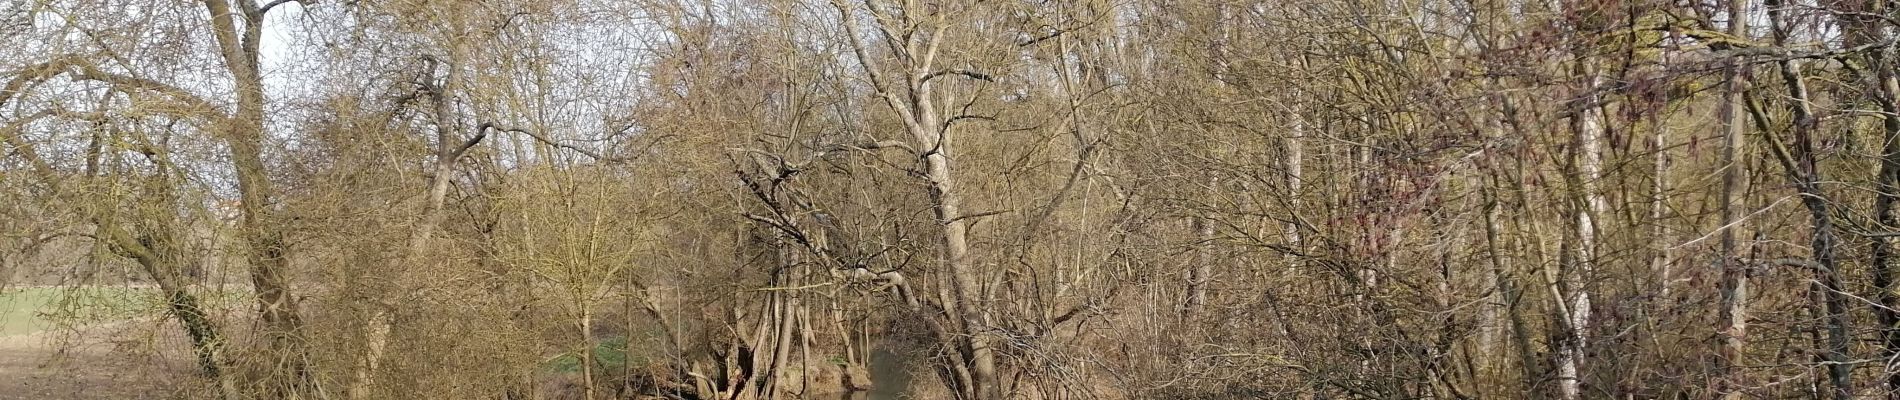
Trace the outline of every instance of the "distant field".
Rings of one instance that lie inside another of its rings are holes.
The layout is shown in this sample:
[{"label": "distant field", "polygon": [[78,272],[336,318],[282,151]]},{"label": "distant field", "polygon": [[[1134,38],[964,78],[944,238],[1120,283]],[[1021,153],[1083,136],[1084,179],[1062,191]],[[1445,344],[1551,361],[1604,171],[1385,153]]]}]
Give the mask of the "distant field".
[{"label": "distant field", "polygon": [[17,289],[0,292],[0,336],[19,334],[42,330],[49,324],[36,314],[39,309],[48,303],[53,291],[49,289]]},{"label": "distant field", "polygon": [[[157,315],[165,312],[165,304],[156,288],[116,286],[86,286],[82,287],[35,287],[0,289],[0,336],[23,334],[49,329],[64,323],[77,325],[121,320],[140,316]],[[233,300],[234,296],[219,296],[225,301]]]}]

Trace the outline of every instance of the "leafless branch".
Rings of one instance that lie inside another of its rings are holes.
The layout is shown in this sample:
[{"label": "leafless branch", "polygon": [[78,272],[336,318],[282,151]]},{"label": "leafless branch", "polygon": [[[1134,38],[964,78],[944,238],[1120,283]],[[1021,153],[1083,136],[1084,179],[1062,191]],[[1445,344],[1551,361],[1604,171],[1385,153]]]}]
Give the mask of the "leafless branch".
[{"label": "leafless branch", "polygon": [[988,74],[975,71],[961,69],[938,70],[925,75],[922,79],[923,82],[927,82],[938,77],[949,75],[959,75],[967,77],[971,79],[989,82],[995,82],[994,78]]},{"label": "leafless branch", "polygon": [[259,13],[267,13],[274,8],[280,5],[287,3],[295,2],[307,6],[309,0],[273,0],[257,8]]},{"label": "leafless branch", "polygon": [[[526,129],[517,127],[504,127],[490,123],[484,123],[481,130],[493,129],[498,131],[518,133],[525,135],[546,144],[574,151],[600,162],[616,163],[630,161],[632,158],[610,157],[585,148],[560,142]],[[475,139],[471,139],[476,141],[480,140],[479,136]]]}]

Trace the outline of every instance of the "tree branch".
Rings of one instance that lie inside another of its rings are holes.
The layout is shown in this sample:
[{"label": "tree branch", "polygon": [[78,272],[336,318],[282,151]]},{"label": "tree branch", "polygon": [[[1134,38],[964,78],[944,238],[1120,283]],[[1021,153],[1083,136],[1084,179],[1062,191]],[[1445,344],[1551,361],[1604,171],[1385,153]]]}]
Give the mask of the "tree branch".
[{"label": "tree branch", "polygon": [[[546,144],[574,151],[598,161],[607,162],[621,162],[630,161],[632,158],[614,157],[609,157],[581,147],[559,142],[526,129],[515,127],[504,127],[490,123],[483,123],[481,126],[483,131],[490,129],[506,132],[520,133]],[[479,135],[467,145],[472,147],[472,143],[481,140]]]},{"label": "tree branch", "polygon": [[959,69],[952,69],[948,70],[939,70],[925,75],[920,81],[927,82],[935,78],[947,75],[959,75],[967,77],[971,79],[989,82],[995,82],[993,76],[983,73],[974,71]]},{"label": "tree branch", "polygon": [[477,130],[476,134],[472,137],[468,139],[449,154],[448,160],[456,160],[471,148],[479,144],[487,135],[488,130],[494,127],[488,123],[483,123]]},{"label": "tree branch", "polygon": [[30,144],[20,138],[19,131],[23,126],[42,117],[53,114],[47,110],[43,110],[37,113],[20,118],[0,128],[0,140],[15,148],[15,152],[21,155],[35,171],[39,175],[50,184],[55,184],[58,178],[50,164],[40,157]]},{"label": "tree branch", "polygon": [[1002,214],[1014,211],[1012,210],[999,210],[995,211],[991,211],[974,213],[957,216],[950,219],[946,223],[954,223],[962,220],[978,218]]},{"label": "tree branch", "polygon": [[[214,120],[221,120],[226,117],[215,104],[184,89],[157,81],[125,75],[121,75],[104,72],[90,66],[81,66],[81,70],[77,77],[81,79],[107,83],[127,92],[140,91],[161,94],[183,104],[187,107],[184,111],[200,111],[206,113],[200,116],[208,117]],[[189,113],[178,113],[183,116]]]},{"label": "tree branch", "polygon": [[267,13],[274,8],[280,5],[293,2],[303,5],[308,5],[304,0],[274,0],[259,7],[257,12],[261,14],[263,13]]},{"label": "tree branch", "polygon": [[59,56],[46,62],[30,65],[22,68],[13,74],[13,79],[9,80],[4,86],[0,86],[0,105],[4,105],[20,92],[27,85],[50,78],[63,72],[74,66],[83,65],[84,61],[81,57],[74,55]]}]

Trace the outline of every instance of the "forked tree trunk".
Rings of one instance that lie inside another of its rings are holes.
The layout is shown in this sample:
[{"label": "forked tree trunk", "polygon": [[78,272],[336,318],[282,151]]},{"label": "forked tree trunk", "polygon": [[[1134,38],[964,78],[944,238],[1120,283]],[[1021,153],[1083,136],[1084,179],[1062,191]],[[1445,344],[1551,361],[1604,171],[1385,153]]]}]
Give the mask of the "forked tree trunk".
[{"label": "forked tree trunk", "polygon": [[[486,137],[488,125],[483,125],[466,140],[459,139],[456,134],[461,125],[452,105],[455,94],[460,88],[459,67],[461,47],[452,47],[447,60],[431,59],[431,66],[445,71],[440,84],[433,83],[433,68],[422,81],[427,82],[424,88],[432,103],[435,135],[432,163],[428,172],[429,184],[425,191],[422,207],[414,221],[401,256],[389,270],[393,275],[380,277],[385,285],[395,285],[384,290],[389,293],[405,293],[407,289],[401,286],[404,279],[400,272],[414,268],[425,260],[436,231],[444,217],[442,212],[457,163],[463,154]],[[382,360],[386,356],[390,333],[393,328],[393,304],[377,304],[373,301],[364,327],[365,349],[355,368],[347,395],[354,400],[371,398]],[[590,383],[587,389],[591,399],[593,387]],[[583,322],[590,317],[584,309]],[[591,355],[591,347],[584,352]]]},{"label": "forked tree trunk", "polygon": [[275,367],[272,376],[274,396],[291,396],[309,390],[314,383],[309,380],[299,307],[284,274],[288,267],[288,246],[284,240],[282,229],[270,210],[275,194],[262,153],[265,130],[265,95],[259,60],[259,49],[266,9],[251,1],[231,3],[226,0],[202,0],[207,10],[218,50],[226,69],[232,76],[237,99],[235,112],[225,122],[222,134],[237,177],[242,213],[239,231],[248,247],[247,260],[262,319],[273,353]]},{"label": "forked tree trunk", "polygon": [[[886,78],[859,37],[855,7],[841,0],[833,0],[832,4],[841,14],[853,52],[878,94],[900,118],[911,141],[911,148],[921,152],[922,175],[939,232],[942,249],[939,260],[949,277],[949,289],[940,293],[949,323],[946,338],[957,348],[961,361],[952,364],[953,387],[960,391],[958,397],[968,399],[1000,399],[1003,394],[998,374],[994,347],[995,337],[984,328],[987,323],[987,307],[979,301],[982,289],[970,256],[969,223],[962,211],[963,192],[955,177],[951,155],[957,149],[935,103],[935,84],[947,77],[932,74],[937,71],[934,62],[949,25],[941,12],[925,16],[928,20],[911,20],[913,14],[905,13],[901,23],[897,16],[880,14],[876,20],[890,50],[901,54],[900,76]],[[871,7],[873,13],[880,13],[877,7]]]}]

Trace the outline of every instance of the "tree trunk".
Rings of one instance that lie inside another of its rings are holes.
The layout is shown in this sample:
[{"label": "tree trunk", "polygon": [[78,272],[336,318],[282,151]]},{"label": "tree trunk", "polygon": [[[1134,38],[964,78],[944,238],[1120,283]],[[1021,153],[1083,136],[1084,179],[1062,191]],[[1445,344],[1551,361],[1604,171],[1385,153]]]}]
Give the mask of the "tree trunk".
[{"label": "tree trunk", "polygon": [[[469,140],[459,140],[455,134],[461,124],[451,104],[459,87],[459,62],[461,51],[458,47],[451,50],[447,60],[432,60],[432,66],[445,71],[441,84],[428,83],[423,86],[431,100],[435,132],[433,162],[428,172],[429,181],[422,206],[412,225],[402,255],[388,271],[392,275],[377,277],[381,285],[387,285],[380,293],[406,293],[402,271],[416,268],[425,259],[434,235],[443,218],[442,212],[457,162],[466,150],[477,144],[485,137],[487,126],[482,126]],[[382,360],[386,355],[396,304],[371,300],[369,315],[364,325],[365,351],[357,365],[348,392],[349,398],[359,400],[371,397]],[[424,82],[432,82],[434,76],[424,77]]]},{"label": "tree trunk", "polygon": [[[9,146],[26,161],[32,171],[51,189],[56,203],[81,204],[73,210],[81,214],[92,214],[87,218],[97,227],[96,238],[117,254],[135,261],[155,283],[166,300],[166,311],[178,319],[190,342],[201,371],[217,385],[220,398],[230,400],[243,398],[234,376],[226,369],[231,365],[223,348],[226,342],[215,323],[209,319],[201,301],[187,291],[178,260],[184,255],[178,253],[176,238],[169,233],[137,236],[91,210],[73,194],[65,191],[62,176],[24,140],[13,131],[14,126],[0,127],[0,142]],[[4,104],[16,88],[35,74],[23,73],[0,89],[0,104]],[[168,194],[163,209],[174,209],[178,206],[176,198]],[[158,179],[167,179],[162,171]]]},{"label": "tree trunk", "polygon": [[[1743,166],[1739,158],[1744,142],[1745,127],[1742,123],[1744,80],[1743,68],[1736,60],[1730,59],[1725,69],[1726,87],[1724,91],[1720,117],[1725,139],[1722,156],[1723,182],[1720,208],[1722,216],[1719,232],[1720,253],[1718,260],[1722,266],[1721,293],[1722,325],[1719,330],[1723,343],[1720,364],[1719,392],[1724,399],[1740,398],[1738,387],[1742,385],[1741,368],[1746,347],[1748,282],[1747,266],[1738,259],[1735,226],[1739,223],[1741,211],[1736,203],[1744,175]],[[1744,0],[1728,0],[1727,5],[1729,34],[1738,37],[1746,35],[1745,18],[1736,18],[1744,12]]]},{"label": "tree trunk", "polygon": [[235,378],[225,369],[231,366],[223,347],[226,341],[198,298],[187,291],[172,238],[162,237],[134,238],[132,234],[121,228],[102,224],[99,229],[108,243],[115,251],[136,261],[153,280],[166,300],[167,310],[178,319],[191,343],[200,368],[206,376],[217,383],[220,396],[228,400],[244,398],[237,389]]},{"label": "tree trunk", "polygon": [[[1873,241],[1873,272],[1879,306],[1875,308],[1882,324],[1882,359],[1900,358],[1900,268],[1896,267],[1896,251],[1892,237],[1875,237]],[[1900,121],[1892,115],[1900,109],[1885,110],[1889,116],[1884,124],[1883,155],[1877,177],[1877,191],[1874,208],[1877,223],[1884,229],[1893,229],[1900,226],[1900,211],[1896,211],[1896,203],[1900,201]],[[1888,391],[1900,391],[1900,372],[1883,372],[1883,380]],[[1895,88],[1891,76],[1882,77],[1882,87]],[[1892,75],[1890,71],[1882,75]]]},{"label": "tree trunk", "polygon": [[767,393],[773,399],[784,398],[789,389],[786,382],[787,372],[797,328],[796,310],[798,306],[798,297],[796,293],[782,293],[776,316],[778,323],[771,361],[768,367],[770,380],[769,384],[771,388]]},{"label": "tree trunk", "polygon": [[1206,284],[1211,275],[1212,265],[1214,261],[1212,245],[1214,230],[1211,222],[1205,217],[1194,217],[1191,224],[1196,236],[1195,256],[1192,260],[1193,265],[1188,269],[1186,303],[1183,309],[1183,317],[1194,317],[1207,303]]},{"label": "tree trunk", "polygon": [[580,360],[584,395],[586,400],[592,400],[596,398],[595,363],[597,362],[594,356],[595,344],[592,337],[593,323],[593,316],[590,306],[583,304],[577,326],[581,341]]},{"label": "tree trunk", "polygon": [[[997,381],[991,335],[979,331],[984,323],[984,311],[976,300],[978,284],[968,258],[969,250],[966,221],[960,221],[960,197],[951,174],[950,159],[942,153],[949,149],[946,138],[933,147],[941,150],[926,157],[926,169],[936,216],[942,229],[944,249],[943,260],[952,276],[952,297],[960,313],[955,324],[959,334],[964,336],[963,351],[969,354],[971,380],[971,399],[1001,399],[1000,386]],[[919,125],[935,126],[934,116],[925,120],[931,123]],[[921,136],[926,133],[913,132]]]},{"label": "tree trunk", "polygon": [[227,0],[204,0],[219,50],[227,70],[232,76],[237,98],[236,112],[225,122],[223,137],[237,176],[242,215],[239,230],[249,248],[246,254],[262,320],[275,357],[274,380],[286,380],[275,388],[279,396],[306,391],[310,388],[299,307],[284,274],[288,267],[288,251],[281,228],[270,211],[275,193],[262,154],[262,146],[265,133],[265,92],[259,64],[259,44],[263,29],[264,11],[255,2],[236,2],[240,9],[235,11]]},{"label": "tree trunk", "polygon": [[1603,110],[1599,104],[1599,95],[1595,93],[1602,79],[1589,59],[1582,59],[1578,68],[1584,80],[1583,90],[1585,94],[1576,102],[1581,106],[1573,123],[1578,156],[1579,192],[1583,204],[1574,213],[1576,243],[1570,269],[1561,272],[1559,278],[1563,296],[1558,301],[1565,303],[1564,314],[1566,334],[1558,349],[1559,391],[1563,399],[1574,400],[1582,397],[1581,370],[1588,343],[1588,332],[1590,328],[1592,304],[1588,286],[1594,271],[1597,241],[1597,224],[1595,219],[1607,210],[1606,201],[1598,189],[1598,182],[1602,177]]},{"label": "tree trunk", "polygon": [[[1900,228],[1900,210],[1895,209],[1900,201],[1900,113],[1900,106],[1896,106],[1896,94],[1900,94],[1900,80],[1895,77],[1893,48],[1886,48],[1877,56],[1872,68],[1877,71],[1875,91],[1876,102],[1883,112],[1883,144],[1881,166],[1877,174],[1874,210],[1876,221],[1882,230],[1892,231]],[[1900,267],[1896,267],[1896,250],[1892,237],[1881,236],[1873,238],[1872,257],[1873,282],[1878,291],[1876,295],[1879,305],[1875,310],[1881,321],[1882,360],[1900,357]],[[1882,371],[1882,380],[1889,392],[1900,391],[1900,371]]]},{"label": "tree trunk", "polygon": [[[935,57],[949,26],[943,13],[929,14],[930,21],[901,26],[871,5],[871,13],[881,15],[876,20],[890,50],[902,54],[901,76],[888,80],[858,37],[854,7],[841,0],[833,0],[832,4],[841,14],[852,50],[874,88],[889,108],[898,114],[911,140],[911,148],[921,152],[923,167],[921,172],[939,231],[942,248],[939,261],[950,276],[948,291],[939,291],[949,321],[947,337],[964,357],[955,369],[953,387],[960,391],[958,397],[968,399],[1000,399],[1002,394],[993,346],[995,339],[986,329],[989,309],[980,301],[982,288],[970,257],[969,222],[962,213],[962,192],[956,181],[951,156],[955,150],[949,130],[934,102],[937,94],[934,90]],[[893,36],[893,32],[903,32],[901,39]]]},{"label": "tree trunk", "polygon": [[1663,220],[1667,206],[1668,194],[1668,186],[1667,175],[1669,162],[1665,134],[1667,130],[1661,127],[1661,121],[1657,121],[1656,132],[1651,137],[1650,146],[1652,150],[1652,176],[1649,218],[1651,226],[1650,239],[1654,248],[1650,264],[1657,275],[1657,285],[1658,301],[1665,302],[1671,301],[1673,273],[1671,255],[1668,247],[1669,235]]},{"label": "tree trunk", "polygon": [[[1834,388],[1833,398],[1852,398],[1850,379],[1851,368],[1846,355],[1849,339],[1846,330],[1846,301],[1835,259],[1835,250],[1838,240],[1832,219],[1831,203],[1822,189],[1813,137],[1819,123],[1811,104],[1809,93],[1797,64],[1790,60],[1779,60],[1777,64],[1780,77],[1791,98],[1787,106],[1793,119],[1791,127],[1795,139],[1793,149],[1788,148],[1775,134],[1767,131],[1771,125],[1763,110],[1756,103],[1753,96],[1745,96],[1758,129],[1763,129],[1771,152],[1781,164],[1802,199],[1803,206],[1808,210],[1811,227],[1811,252],[1817,277],[1814,289],[1821,301],[1809,308],[1824,315],[1828,332],[1822,346],[1822,358],[1829,361],[1828,374]],[[1782,46],[1788,37],[1785,12],[1780,1],[1770,0],[1765,3],[1768,9],[1775,43]],[[1740,397],[1737,392],[1729,392],[1726,397]]]}]

